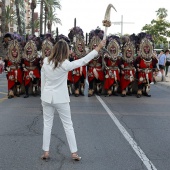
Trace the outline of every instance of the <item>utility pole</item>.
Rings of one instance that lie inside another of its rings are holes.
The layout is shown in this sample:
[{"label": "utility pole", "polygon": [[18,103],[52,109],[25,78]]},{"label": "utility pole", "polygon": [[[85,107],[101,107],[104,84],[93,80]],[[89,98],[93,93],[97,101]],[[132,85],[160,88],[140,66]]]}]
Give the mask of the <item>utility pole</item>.
[{"label": "utility pole", "polygon": [[117,25],[121,25],[121,37],[123,34],[123,25],[126,24],[135,24],[132,22],[124,22],[123,19],[123,15],[121,15],[121,21],[117,22],[111,22],[112,24]]}]

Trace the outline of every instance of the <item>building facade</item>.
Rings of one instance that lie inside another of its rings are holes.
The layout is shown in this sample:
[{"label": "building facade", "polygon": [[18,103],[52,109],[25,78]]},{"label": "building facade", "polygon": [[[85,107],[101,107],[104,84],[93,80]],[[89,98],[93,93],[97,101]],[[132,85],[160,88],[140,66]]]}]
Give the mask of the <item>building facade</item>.
[{"label": "building facade", "polygon": [[[29,0],[21,0],[19,4],[19,12],[21,20],[21,27],[23,34],[31,33],[30,32],[30,28],[27,27],[30,22],[31,17],[31,13],[30,4]],[[6,32],[18,32],[17,21],[17,16],[16,19],[10,23],[8,25],[8,29],[10,29]],[[16,11],[15,1],[13,0],[5,0],[5,4],[6,8],[8,6],[10,6],[13,10],[15,13]],[[0,0],[0,28],[1,26],[1,22],[2,8],[1,10],[2,4],[2,0]],[[1,35],[1,28],[0,30],[0,37]]]}]

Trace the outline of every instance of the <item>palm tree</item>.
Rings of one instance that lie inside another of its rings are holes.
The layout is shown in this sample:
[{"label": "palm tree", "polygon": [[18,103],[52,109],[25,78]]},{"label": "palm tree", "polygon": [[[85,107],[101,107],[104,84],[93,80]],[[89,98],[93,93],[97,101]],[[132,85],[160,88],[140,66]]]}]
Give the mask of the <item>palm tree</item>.
[{"label": "palm tree", "polygon": [[45,14],[44,25],[44,35],[46,32],[46,27],[47,21],[47,17],[49,9],[47,5],[46,3],[44,9],[45,12],[44,16]]},{"label": "palm tree", "polygon": [[42,34],[42,32],[43,26],[42,28],[43,24],[43,6],[44,2],[45,1],[41,0],[40,9],[40,34]]},{"label": "palm tree", "polygon": [[17,17],[17,21],[18,25],[17,23],[18,27],[18,31],[20,35],[22,35],[21,22],[20,14],[19,9],[19,4],[23,3],[22,2],[21,0],[15,0],[16,12]]},{"label": "palm tree", "polygon": [[33,36],[35,31],[34,24],[34,11],[36,7],[36,0],[32,0],[31,4],[32,16],[32,34]]},{"label": "palm tree", "polygon": [[55,11],[56,7],[57,9],[61,9],[60,1],[58,0],[46,0],[49,6],[50,7],[52,7]]},{"label": "palm tree", "polygon": [[44,19],[44,33],[46,33],[47,19],[49,12],[51,9],[57,9],[55,8],[61,9],[61,6],[59,1],[57,0],[43,0],[44,2],[45,7],[44,8],[45,13],[44,16],[45,16]]},{"label": "palm tree", "polygon": [[167,17],[168,16],[167,11],[165,8],[160,8],[156,11],[157,13],[157,15],[160,20],[161,20]]},{"label": "palm tree", "polygon": [[7,7],[6,5],[5,14],[5,21],[6,19],[5,26],[5,31],[8,32],[9,30],[9,26],[8,25],[15,20],[14,19],[15,14],[13,10],[13,8],[8,5]]},{"label": "palm tree", "polygon": [[40,25],[40,20],[38,19],[34,21],[34,24],[35,30],[39,31]]},{"label": "palm tree", "polygon": [[[52,19],[50,19],[51,23],[47,24],[50,26],[49,24],[51,24],[51,27],[52,27],[53,22],[55,26],[55,23],[57,23],[61,24],[61,20],[55,16],[57,15],[53,13],[55,12],[54,11],[56,11],[56,9],[60,9],[61,11],[61,7],[60,0],[48,0],[49,7],[51,7],[51,11],[52,11],[54,12],[51,12],[51,17],[48,17]],[[51,30],[51,28],[49,29]]]},{"label": "palm tree", "polygon": [[[35,30],[39,30],[40,24],[40,20],[38,19],[36,20],[34,20],[34,28]],[[30,22],[27,26],[26,28],[28,29],[32,28],[32,21],[30,21]]]},{"label": "palm tree", "polygon": [[49,33],[51,33],[52,24],[54,23],[55,24],[61,24],[61,21],[58,17],[57,19],[55,12],[54,14],[54,10],[50,10],[48,13],[47,18],[48,23],[47,21],[48,34]]},{"label": "palm tree", "polygon": [[[42,22],[43,18],[43,13],[45,17],[44,18],[44,33],[46,33],[47,19],[47,17],[49,10],[59,8],[57,9],[61,9],[60,1],[58,0],[38,0],[38,1],[40,4],[40,34],[42,34],[42,26],[43,20]],[[45,10],[45,15],[44,13]],[[43,10],[44,8],[44,12]]]},{"label": "palm tree", "polygon": [[5,31],[5,0],[2,0],[1,5],[2,14],[1,17],[1,34],[4,35]]}]

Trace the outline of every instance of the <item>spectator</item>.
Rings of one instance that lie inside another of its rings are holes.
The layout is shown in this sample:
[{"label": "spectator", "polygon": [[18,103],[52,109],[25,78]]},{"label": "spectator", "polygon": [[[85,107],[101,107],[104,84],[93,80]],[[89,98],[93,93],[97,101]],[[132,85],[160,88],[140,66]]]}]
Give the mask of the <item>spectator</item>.
[{"label": "spectator", "polygon": [[168,74],[168,70],[170,65],[170,57],[169,50],[166,50],[165,52],[166,58],[165,71],[165,76],[168,77],[167,74]]},{"label": "spectator", "polygon": [[154,68],[158,68],[159,66],[158,59],[158,55],[156,50],[154,50],[153,53],[152,59]]},{"label": "spectator", "polygon": [[154,83],[162,81],[162,75],[161,71],[157,68],[155,71],[154,73],[153,71],[153,77]]},{"label": "spectator", "polygon": [[164,50],[161,50],[159,57],[158,55],[159,59],[159,67],[160,71],[162,74],[162,81],[166,81],[165,78],[165,66],[166,60],[166,56],[164,52]]}]

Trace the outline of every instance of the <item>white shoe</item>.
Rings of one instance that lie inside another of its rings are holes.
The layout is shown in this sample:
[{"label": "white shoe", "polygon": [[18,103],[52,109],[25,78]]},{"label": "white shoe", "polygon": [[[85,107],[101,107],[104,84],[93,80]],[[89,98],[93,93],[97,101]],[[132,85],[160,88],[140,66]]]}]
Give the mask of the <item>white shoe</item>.
[{"label": "white shoe", "polygon": [[149,83],[152,84],[154,84],[154,82]]}]

